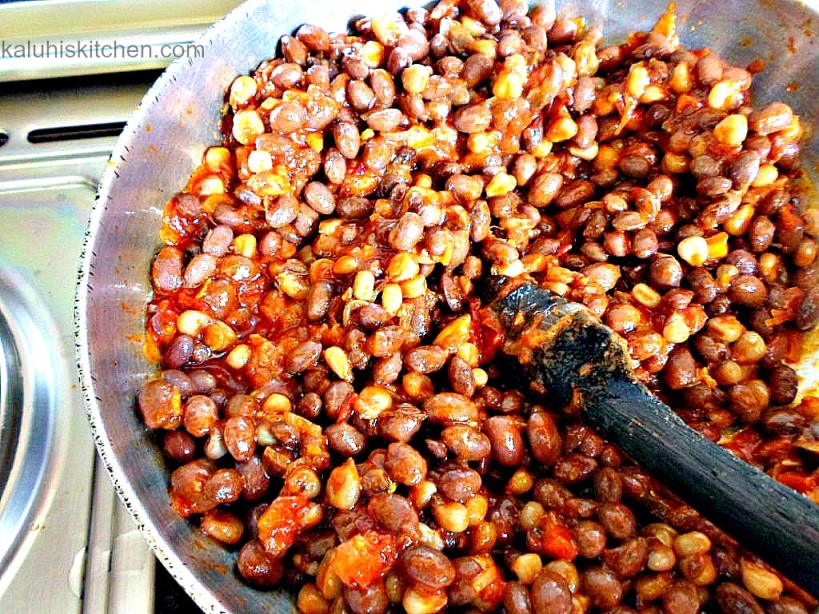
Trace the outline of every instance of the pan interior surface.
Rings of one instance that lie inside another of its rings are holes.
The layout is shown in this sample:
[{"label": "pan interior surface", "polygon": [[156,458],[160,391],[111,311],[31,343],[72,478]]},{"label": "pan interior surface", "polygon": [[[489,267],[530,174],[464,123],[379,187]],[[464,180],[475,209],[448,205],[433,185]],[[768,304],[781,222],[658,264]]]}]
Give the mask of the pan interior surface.
[{"label": "pan interior surface", "polygon": [[[363,14],[377,15],[407,7],[407,1],[383,0],[377,2],[249,0],[204,35],[205,56],[176,62],[155,84],[125,130],[113,154],[90,223],[77,298],[77,334],[83,387],[97,446],[123,500],[158,557],[202,609],[209,612],[242,611],[293,612],[292,597],[284,591],[260,592],[243,583],[235,572],[235,555],[202,536],[194,525],[173,513],[167,493],[169,470],[158,448],[134,410],[134,400],[145,377],[156,370],[143,353],[144,309],[152,290],[148,276],[151,260],[159,246],[158,233],[166,199],[183,188],[206,147],[219,141],[217,130],[225,90],[236,75],[246,73],[276,53],[278,39],[304,23],[313,23],[333,31],[346,30],[350,20]],[[784,100],[803,118],[803,125],[814,125],[819,114],[819,82],[815,80],[817,44],[811,32],[818,8],[795,1],[729,0],[718,3],[695,0],[678,1],[679,28],[682,44],[689,48],[712,47],[725,58],[741,66],[762,58],[767,69],[756,77],[754,89],[756,103]],[[608,41],[622,40],[629,31],[649,29],[666,8],[667,1],[577,0],[558,4],[558,14],[586,16],[593,25],[601,25]],[[813,134],[803,148],[804,166],[816,181],[818,141]]]}]

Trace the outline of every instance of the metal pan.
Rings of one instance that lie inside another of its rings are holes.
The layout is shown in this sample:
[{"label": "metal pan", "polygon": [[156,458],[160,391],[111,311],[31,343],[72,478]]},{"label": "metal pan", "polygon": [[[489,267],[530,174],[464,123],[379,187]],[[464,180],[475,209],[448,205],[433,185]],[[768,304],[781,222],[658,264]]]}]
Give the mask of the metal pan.
[{"label": "metal pan", "polygon": [[[144,307],[152,291],[148,276],[151,259],[157,248],[163,207],[168,197],[183,187],[207,146],[218,141],[216,129],[225,90],[235,76],[252,70],[263,60],[274,55],[279,37],[308,21],[336,31],[346,29],[349,19],[364,14],[380,14],[406,7],[407,0],[352,1],[343,0],[250,0],[208,31],[199,42],[205,45],[204,57],[177,62],[169,68],[147,94],[113,152],[88,229],[76,305],[76,335],[82,384],[96,445],[120,495],[157,556],[202,609],[209,612],[244,611],[293,612],[292,598],[285,592],[259,592],[242,583],[234,573],[234,555],[203,537],[192,524],[173,513],[167,494],[168,470],[159,449],[134,411],[134,399],[142,382],[155,368],[144,356],[139,335],[144,329]],[[783,100],[792,106],[808,126],[815,125],[819,112],[819,83],[816,79],[818,45],[813,34],[819,15],[818,1],[779,0],[678,0],[682,43],[690,48],[709,46],[740,66],[761,57],[768,67],[754,82],[757,102]],[[630,30],[648,30],[666,7],[667,0],[576,0],[557,4],[560,13],[586,16],[593,24],[602,25],[608,40],[622,40]],[[819,138],[813,133],[804,150],[804,164],[815,181],[819,170]],[[802,366],[809,367],[816,361],[806,357]]]}]

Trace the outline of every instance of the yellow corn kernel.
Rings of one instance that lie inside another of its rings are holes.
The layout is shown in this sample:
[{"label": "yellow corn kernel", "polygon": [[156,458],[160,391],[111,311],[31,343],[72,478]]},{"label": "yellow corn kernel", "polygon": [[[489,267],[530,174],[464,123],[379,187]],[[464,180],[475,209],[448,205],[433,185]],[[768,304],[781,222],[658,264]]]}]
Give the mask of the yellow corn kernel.
[{"label": "yellow corn kernel", "polygon": [[382,290],[381,297],[382,307],[391,315],[396,315],[399,311],[403,303],[403,295],[400,284],[394,283],[389,283],[384,286]]},{"label": "yellow corn kernel", "polygon": [[297,611],[304,614],[328,614],[330,610],[330,603],[321,593],[315,583],[306,583],[299,592],[297,599]]},{"label": "yellow corn kernel", "polygon": [[314,132],[307,135],[307,143],[310,148],[317,153],[321,153],[323,149],[324,145],[324,139],[322,133]]},{"label": "yellow corn kernel", "polygon": [[237,141],[244,145],[251,144],[259,136],[264,133],[264,124],[258,113],[254,110],[242,110],[235,114],[233,120],[232,134]]},{"label": "yellow corn kernel", "polygon": [[470,53],[484,55],[494,60],[497,56],[497,42],[491,39],[484,38],[473,41],[469,46]]},{"label": "yellow corn kernel", "polygon": [[548,260],[546,256],[542,254],[530,253],[521,258],[524,268],[527,273],[539,273],[545,271],[548,266]]},{"label": "yellow corn kernel", "polygon": [[432,188],[433,183],[431,178],[428,174],[422,173],[415,177],[414,185],[423,188],[428,189]]},{"label": "yellow corn kernel", "polygon": [[345,255],[338,258],[333,265],[333,274],[342,276],[350,274],[358,270],[359,265],[358,260],[355,256]]},{"label": "yellow corn kernel", "polygon": [[286,395],[279,393],[271,393],[265,400],[263,404],[263,410],[264,414],[269,416],[275,414],[286,413],[292,411],[292,402]]},{"label": "yellow corn kernel", "polygon": [[353,295],[356,299],[364,301],[372,301],[375,297],[375,277],[369,270],[362,270],[357,273],[353,285]]},{"label": "yellow corn kernel", "polygon": [[200,184],[199,189],[200,196],[208,196],[216,194],[222,194],[226,192],[223,180],[218,176],[214,175],[204,179]]},{"label": "yellow corn kernel", "polygon": [[521,495],[529,491],[534,485],[534,481],[531,474],[524,468],[518,468],[510,478],[506,486],[506,493],[517,496]]},{"label": "yellow corn kernel", "polygon": [[519,523],[522,529],[529,531],[539,525],[545,511],[542,504],[536,501],[529,501],[522,507],[519,517]]},{"label": "yellow corn kernel", "polygon": [[754,205],[747,205],[742,205],[727,222],[724,223],[723,226],[728,234],[735,236],[743,235],[749,228],[755,212]]},{"label": "yellow corn kernel", "polygon": [[639,99],[642,104],[650,104],[668,99],[668,95],[666,91],[662,86],[651,84],[646,87],[646,88],[643,94]]},{"label": "yellow corn kernel", "polygon": [[731,264],[723,264],[718,267],[715,278],[720,287],[724,289],[728,288],[734,278],[740,274],[738,267]]},{"label": "yellow corn kernel", "polygon": [[252,258],[256,255],[257,249],[257,240],[255,236],[251,234],[243,234],[234,238],[232,244],[235,252],[238,254],[247,258]]},{"label": "yellow corn kernel", "polygon": [[488,375],[484,369],[480,368],[473,368],[472,372],[476,387],[480,388],[486,385],[488,381]]},{"label": "yellow corn kernel", "polygon": [[499,264],[492,267],[492,274],[505,276],[511,278],[513,278],[524,274],[525,270],[524,266],[520,259],[516,259],[506,264]]},{"label": "yellow corn kernel", "polygon": [[375,132],[371,128],[367,128],[361,132],[360,138],[362,142],[367,141],[371,139],[375,136]]},{"label": "yellow corn kernel", "polygon": [[708,96],[708,104],[711,108],[718,109],[725,109],[731,106],[736,96],[741,90],[739,82],[727,80],[725,81],[720,81],[713,85]]},{"label": "yellow corn kernel", "polygon": [[714,135],[717,140],[726,145],[734,147],[740,146],[744,141],[747,136],[748,128],[747,118],[744,115],[738,114],[729,115],[717,124],[714,129]]},{"label": "yellow corn kernel", "polygon": [[411,586],[404,591],[401,604],[404,610],[408,614],[431,614],[441,611],[446,607],[448,599],[445,591],[430,592],[426,591],[419,592],[414,586]]},{"label": "yellow corn kernel", "polygon": [[352,381],[352,370],[350,362],[346,352],[340,347],[336,346],[332,346],[324,349],[324,359],[330,369],[341,379],[347,381]]},{"label": "yellow corn kernel", "polygon": [[524,82],[525,77],[518,73],[505,69],[502,69],[493,85],[493,95],[500,99],[509,100],[520,98],[523,92]]},{"label": "yellow corn kernel", "polygon": [[655,290],[646,284],[644,283],[637,283],[632,290],[632,295],[636,301],[648,308],[653,309],[659,305],[661,300],[661,295]]},{"label": "yellow corn kernel", "polygon": [[219,172],[224,165],[228,164],[231,156],[230,151],[224,147],[210,147],[206,152],[204,159],[206,165],[211,172],[215,173]]},{"label": "yellow corn kernel", "polygon": [[420,94],[425,90],[429,82],[430,74],[430,68],[420,64],[413,64],[405,69],[402,73],[401,77],[403,86],[406,92],[413,94]]},{"label": "yellow corn kernel", "polygon": [[463,504],[455,502],[446,502],[438,505],[433,508],[433,514],[438,525],[445,530],[455,533],[460,533],[465,531],[469,525],[469,520],[467,508]]},{"label": "yellow corn kernel", "polygon": [[639,100],[644,93],[646,88],[650,83],[650,77],[646,66],[644,62],[639,62],[632,65],[626,80],[626,92],[632,97]]},{"label": "yellow corn kernel", "polygon": [[361,48],[358,53],[358,57],[370,68],[377,68],[382,65],[385,55],[384,45],[376,41],[367,41]]},{"label": "yellow corn kernel", "polygon": [[665,172],[673,174],[681,174],[687,172],[689,167],[689,161],[686,155],[670,153],[671,152],[665,154],[662,161],[662,167]]},{"label": "yellow corn kernel", "polygon": [[434,482],[427,480],[422,480],[419,484],[413,485],[410,489],[410,498],[416,508],[420,510],[427,506],[430,502],[432,498],[437,491],[437,487]]},{"label": "yellow corn kernel", "polygon": [[691,266],[700,266],[708,260],[709,250],[709,246],[706,240],[700,236],[690,236],[682,240],[678,245],[677,250],[680,257]]},{"label": "yellow corn kernel", "polygon": [[571,155],[587,161],[592,161],[598,156],[599,150],[599,146],[596,142],[585,148],[581,148],[574,146],[569,146],[569,151]]},{"label": "yellow corn kernel", "polygon": [[781,579],[775,574],[764,567],[748,560],[742,557],[740,563],[740,567],[743,583],[748,590],[755,596],[761,599],[772,601],[778,600],[784,589]]},{"label": "yellow corn kernel", "polygon": [[578,76],[593,76],[597,71],[599,67],[599,61],[595,44],[589,40],[582,40],[577,45],[574,52],[574,59]]},{"label": "yellow corn kernel", "polygon": [[725,232],[720,232],[710,237],[706,240],[709,260],[714,260],[726,257],[728,253],[728,234]]},{"label": "yellow corn kernel", "polygon": [[247,75],[242,75],[235,79],[231,85],[229,99],[231,106],[235,109],[246,104],[255,96],[258,88],[255,79]]},{"label": "yellow corn kernel", "polygon": [[236,334],[230,326],[221,321],[217,320],[207,326],[203,330],[203,342],[210,347],[213,351],[220,352],[225,350],[233,344],[237,338]]},{"label": "yellow corn kernel", "polygon": [[561,296],[566,296],[570,290],[570,286],[562,282],[550,281],[544,282],[544,287],[550,291]]},{"label": "yellow corn kernel", "polygon": [[675,312],[667,319],[663,329],[663,337],[670,343],[678,344],[687,342],[692,332],[681,313]]},{"label": "yellow corn kernel", "polygon": [[778,168],[773,164],[770,163],[761,165],[757,176],[751,184],[752,187],[767,187],[773,184],[778,178]]},{"label": "yellow corn kernel", "polygon": [[470,314],[465,314],[453,320],[442,329],[436,337],[433,343],[445,350],[451,352],[457,352],[461,346],[469,341],[471,334],[472,318]]},{"label": "yellow corn kernel", "polygon": [[477,367],[480,363],[480,352],[477,346],[469,341],[459,346],[456,353],[463,360],[471,367]]},{"label": "yellow corn kernel", "polygon": [[547,156],[551,153],[553,147],[553,143],[547,139],[543,139],[531,152],[534,157],[538,159],[543,158]]},{"label": "yellow corn kernel", "polygon": [[678,94],[687,93],[692,87],[692,76],[690,66],[685,62],[679,62],[674,68],[669,83],[670,87]]},{"label": "yellow corn kernel", "polygon": [[309,289],[309,285],[307,277],[300,276],[288,271],[283,271],[276,276],[277,284],[280,290],[289,297],[296,300],[302,300],[306,299]]},{"label": "yellow corn kernel", "polygon": [[201,330],[211,322],[211,318],[202,312],[194,310],[186,310],[179,315],[177,319],[177,328],[180,333],[194,337],[198,335]]},{"label": "yellow corn kernel", "polygon": [[248,170],[253,174],[272,170],[273,166],[272,157],[270,153],[264,150],[255,150],[250,152],[247,161]]},{"label": "yellow corn kernel", "polygon": [[771,282],[775,280],[778,276],[780,263],[779,258],[776,254],[766,252],[761,255],[759,261],[760,272],[764,280]]},{"label": "yellow corn kernel", "polygon": [[555,143],[565,141],[574,137],[578,131],[578,127],[574,120],[569,115],[558,118],[550,125],[547,131],[546,137],[550,142]]},{"label": "yellow corn kernel", "polygon": [[329,600],[333,600],[340,596],[343,588],[343,585],[333,566],[334,561],[336,557],[336,549],[334,548],[327,551],[319,566],[319,570],[316,577],[316,583],[319,590],[325,599]]},{"label": "yellow corn kernel", "polygon": [[527,585],[532,584],[537,576],[543,568],[543,564],[540,555],[533,553],[527,553],[519,556],[514,560],[511,567],[513,572],[517,575],[518,579],[522,584]]},{"label": "yellow corn kernel", "polygon": [[742,335],[744,328],[735,316],[729,315],[721,315],[709,319],[707,324],[710,335],[718,341],[725,343],[732,343],[738,340]]},{"label": "yellow corn kernel", "polygon": [[500,172],[493,177],[487,185],[485,189],[487,198],[504,195],[514,190],[517,185],[517,181],[515,177],[504,172]]},{"label": "yellow corn kernel", "polygon": [[426,277],[421,275],[418,275],[410,279],[401,282],[402,295],[409,299],[417,298],[423,296],[427,290]]},{"label": "yellow corn kernel", "polygon": [[358,501],[361,491],[361,480],[355,463],[352,458],[348,458],[347,461],[333,469],[328,478],[325,489],[328,503],[337,509],[342,510],[348,510],[353,508]]},{"label": "yellow corn kernel", "polygon": [[393,403],[393,399],[388,390],[380,386],[368,386],[363,388],[355,402],[354,407],[356,411],[363,419],[368,420],[377,418],[382,412],[391,408]]},{"label": "yellow corn kernel", "polygon": [[407,33],[408,28],[403,19],[399,19],[395,14],[390,15],[382,15],[371,18],[371,24],[373,33],[376,37],[383,45],[392,46],[396,46],[400,37]]},{"label": "yellow corn kernel", "polygon": [[470,526],[474,526],[484,519],[488,510],[488,501],[486,497],[482,495],[476,495],[468,500],[465,505],[467,509]]},{"label": "yellow corn kernel", "polygon": [[249,360],[251,355],[251,347],[245,344],[240,344],[232,349],[226,358],[226,363],[233,369],[237,370],[243,368]]},{"label": "yellow corn kernel", "polygon": [[415,257],[411,254],[407,252],[399,252],[392,257],[387,268],[387,276],[392,280],[396,282],[401,282],[406,281],[418,276],[420,267]]}]

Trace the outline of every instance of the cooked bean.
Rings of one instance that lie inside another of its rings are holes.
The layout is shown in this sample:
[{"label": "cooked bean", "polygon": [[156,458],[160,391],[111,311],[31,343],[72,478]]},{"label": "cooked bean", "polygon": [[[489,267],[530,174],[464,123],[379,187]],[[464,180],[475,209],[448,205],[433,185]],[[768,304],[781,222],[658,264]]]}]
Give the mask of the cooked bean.
[{"label": "cooked bean", "polygon": [[495,416],[486,420],[484,424],[484,431],[490,440],[492,453],[494,460],[504,466],[514,466],[520,464],[525,452],[520,426],[515,418],[504,416]]}]

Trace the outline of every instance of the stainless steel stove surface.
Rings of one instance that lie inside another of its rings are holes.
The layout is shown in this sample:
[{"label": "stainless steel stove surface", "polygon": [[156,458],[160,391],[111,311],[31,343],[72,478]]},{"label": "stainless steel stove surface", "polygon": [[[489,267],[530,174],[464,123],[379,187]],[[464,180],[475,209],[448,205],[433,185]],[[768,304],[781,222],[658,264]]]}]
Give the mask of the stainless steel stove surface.
[{"label": "stainless steel stove surface", "polygon": [[73,302],[80,251],[97,184],[118,133],[161,68],[170,62],[158,50],[164,44],[188,45],[208,25],[239,3],[235,0],[127,2],[123,0],[44,0],[0,5],[0,41],[5,45],[72,41],[148,45],[140,58],[21,59],[0,55],[0,613],[187,612],[193,607],[166,574],[160,572],[159,593],[155,601],[155,559],[116,497],[104,469],[98,465],[78,388],[74,359]]}]

